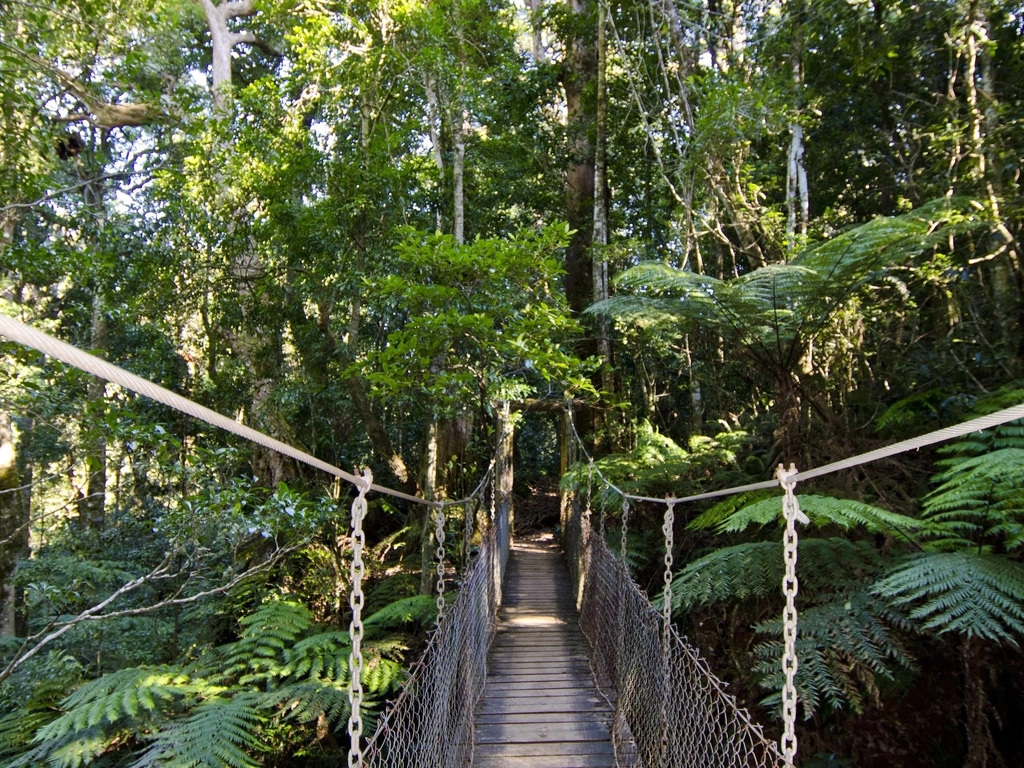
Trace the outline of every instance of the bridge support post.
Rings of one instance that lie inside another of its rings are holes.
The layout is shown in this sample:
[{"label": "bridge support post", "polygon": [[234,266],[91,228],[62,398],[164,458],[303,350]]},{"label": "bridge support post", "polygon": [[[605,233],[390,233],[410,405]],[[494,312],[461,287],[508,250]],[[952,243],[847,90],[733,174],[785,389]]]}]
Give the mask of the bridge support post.
[{"label": "bridge support post", "polygon": [[508,528],[511,537],[514,526],[514,506],[512,502],[512,492],[514,475],[513,466],[514,428],[511,418],[510,402],[502,400],[497,407],[497,443],[495,461],[495,486],[498,502],[498,514],[507,516]]}]

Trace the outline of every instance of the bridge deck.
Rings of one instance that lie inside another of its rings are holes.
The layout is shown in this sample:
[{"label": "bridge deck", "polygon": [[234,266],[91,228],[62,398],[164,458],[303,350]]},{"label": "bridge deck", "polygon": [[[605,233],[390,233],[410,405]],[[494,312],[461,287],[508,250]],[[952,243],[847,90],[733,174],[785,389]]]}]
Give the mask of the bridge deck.
[{"label": "bridge deck", "polygon": [[596,686],[588,660],[588,644],[579,626],[569,575],[551,535],[514,543],[509,559],[497,632],[490,652],[487,685],[475,715],[476,745],[473,768],[603,768],[616,766],[611,743],[611,708]]}]

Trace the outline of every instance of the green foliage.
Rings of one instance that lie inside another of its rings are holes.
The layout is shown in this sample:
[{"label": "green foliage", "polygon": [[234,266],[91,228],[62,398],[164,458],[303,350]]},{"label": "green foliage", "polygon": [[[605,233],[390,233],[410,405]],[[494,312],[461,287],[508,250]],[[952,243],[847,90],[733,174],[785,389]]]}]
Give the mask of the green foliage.
[{"label": "green foliage", "polygon": [[[68,696],[52,695],[53,687],[40,687],[28,706],[0,719],[0,750],[5,768],[34,765],[43,760],[57,768],[77,768],[103,756],[147,745],[134,755],[133,765],[216,766],[223,768],[255,768],[270,749],[267,737],[283,728],[296,746],[316,737],[311,731],[324,719],[332,728],[348,716],[349,633],[317,630],[307,607],[283,599],[268,599],[255,611],[239,620],[239,639],[224,646],[205,651],[191,664],[126,668],[86,682]],[[367,694],[368,722],[373,722],[373,710],[401,681],[404,643],[385,631],[431,615],[426,598],[405,601],[369,616],[363,684]]]},{"label": "green foliage", "polygon": [[[833,524],[847,530],[859,528],[872,533],[897,533],[906,537],[929,526],[926,522],[857,501],[824,496],[798,494],[797,498],[801,509],[815,527],[822,528]],[[733,533],[743,531],[753,525],[766,525],[773,522],[784,523],[781,498],[777,496],[750,503],[726,514],[723,512],[731,507],[713,508],[694,521],[694,528],[714,527],[718,533]]]},{"label": "green foliage", "polygon": [[923,553],[909,557],[897,565],[872,587],[874,593],[889,600],[894,606],[911,607],[909,617],[922,623],[924,629],[937,630],[939,634],[948,632],[1017,644],[1019,635],[1024,634],[1024,565],[996,554],[963,551],[946,553]]},{"label": "green foliage", "polygon": [[785,263],[769,264],[726,281],[656,262],[643,263],[620,274],[615,284],[633,293],[596,304],[587,311],[655,325],[675,325],[683,321],[687,326],[708,328],[751,352],[760,364],[788,371],[799,361],[806,344],[829,329],[829,321],[865,283],[884,274],[886,270],[944,242],[951,234],[978,225],[977,217],[963,212],[964,202],[939,199],[903,216],[881,217],[805,249]]},{"label": "green foliage", "polygon": [[[670,495],[681,496],[698,492],[704,481],[713,479],[745,477],[738,468],[738,455],[748,444],[750,435],[740,430],[722,432],[712,437],[699,435],[691,437],[685,449],[657,430],[646,420],[635,425],[635,445],[629,452],[604,456],[595,461],[595,468],[610,481],[627,492],[642,495]],[[584,491],[593,486],[597,489],[596,475],[588,479],[589,467],[585,464],[576,464],[562,478],[562,488]],[[602,488],[596,502],[610,508],[619,503],[614,493]]]},{"label": "green foliage", "polygon": [[572,390],[593,391],[579,362],[563,346],[580,328],[568,314],[564,298],[553,290],[562,269],[552,255],[569,237],[565,224],[524,231],[512,238],[480,238],[461,246],[449,235],[410,232],[396,250],[399,269],[374,281],[372,294],[383,310],[401,309],[408,316],[402,327],[389,333],[387,346],[369,356],[361,371],[380,394],[396,395],[413,389],[424,393],[442,411],[466,407],[484,393],[489,397],[501,397],[513,378],[560,383]]},{"label": "green foliage", "polygon": [[[685,610],[716,603],[779,594],[784,570],[782,542],[767,541],[739,544],[720,548],[689,563],[675,575],[672,587],[674,607]],[[883,566],[883,559],[868,542],[854,542],[841,538],[805,538],[799,540],[798,555],[801,595],[829,593],[845,585],[879,573]]]},{"label": "green foliage", "polygon": [[165,725],[153,736],[149,748],[131,765],[135,768],[146,766],[169,766],[173,768],[195,768],[199,766],[222,766],[226,768],[256,768],[261,764],[253,758],[251,752],[258,751],[260,744],[257,735],[266,718],[260,711],[261,697],[253,694],[239,694],[229,698],[213,697],[206,699],[188,714]]},{"label": "green foliage", "polygon": [[[837,711],[848,706],[857,712],[863,711],[865,695],[878,704],[879,693],[875,678],[881,677],[892,680],[896,669],[913,670],[917,665],[893,629],[909,629],[905,617],[874,598],[863,587],[837,593],[828,601],[800,611],[797,644],[798,666],[796,680],[799,701],[803,704],[805,717],[809,719],[824,705]],[[782,620],[772,620],[755,625],[758,632],[774,639],[759,643],[753,651],[757,660],[754,671],[761,676],[760,685],[775,692],[762,701],[769,706],[779,706],[784,677],[778,661],[782,653]]]}]

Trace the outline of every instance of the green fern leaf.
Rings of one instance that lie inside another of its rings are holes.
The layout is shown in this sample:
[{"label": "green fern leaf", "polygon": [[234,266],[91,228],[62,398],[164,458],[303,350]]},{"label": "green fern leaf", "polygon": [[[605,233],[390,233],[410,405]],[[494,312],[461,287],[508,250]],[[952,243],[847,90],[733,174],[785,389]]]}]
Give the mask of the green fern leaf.
[{"label": "green fern leaf", "polygon": [[[674,605],[681,610],[717,602],[780,593],[784,568],[781,542],[753,542],[722,548],[686,565],[674,578],[672,588]],[[882,568],[882,559],[868,542],[854,542],[840,538],[817,539],[804,537],[798,544],[799,574],[802,593],[834,591],[846,584],[880,572]]]},{"label": "green fern leaf", "polygon": [[999,555],[968,552],[926,553],[910,557],[874,585],[873,592],[888,599],[892,605],[899,607],[910,606],[910,617],[921,622],[924,628],[937,630],[940,634],[950,632],[1018,644],[1018,636],[1024,633],[1024,565]]},{"label": "green fern leaf", "polygon": [[[871,533],[886,533],[899,532],[907,534],[930,527],[927,522],[856,501],[816,495],[796,495],[801,509],[809,518],[813,525],[820,528],[832,524],[847,530],[861,526]],[[775,496],[743,507],[730,514],[717,524],[716,530],[721,533],[742,531],[753,525],[765,525],[769,523],[782,521],[782,497]]]},{"label": "green fern leaf", "polygon": [[[838,592],[829,602],[801,610],[797,643],[798,668],[796,679],[799,700],[803,703],[806,717],[810,718],[823,702],[833,709],[851,708],[858,712],[862,710],[864,695],[877,698],[876,677],[891,679],[896,669],[914,670],[917,665],[895,630],[906,630],[909,626],[905,616],[871,597],[861,584],[849,591]],[[784,679],[779,661],[782,651],[782,620],[772,620],[755,625],[756,632],[773,638],[755,646],[755,672],[761,677],[759,685],[774,692],[762,702],[772,707],[778,704]]]},{"label": "green fern leaf", "polygon": [[131,764],[131,768],[141,768],[159,765],[163,768],[258,768],[259,764],[251,754],[260,749],[259,726],[266,722],[266,717],[261,713],[263,701],[259,694],[239,694],[231,698],[214,697],[201,703],[186,716],[171,721],[150,738],[150,745],[136,761]]}]

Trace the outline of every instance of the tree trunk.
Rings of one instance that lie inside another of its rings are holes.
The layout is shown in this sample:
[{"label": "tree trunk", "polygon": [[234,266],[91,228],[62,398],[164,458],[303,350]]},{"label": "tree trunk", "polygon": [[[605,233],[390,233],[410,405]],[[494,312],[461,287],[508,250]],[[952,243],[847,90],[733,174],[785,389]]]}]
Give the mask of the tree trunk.
[{"label": "tree trunk", "polygon": [[[592,86],[596,73],[596,55],[587,35],[578,30],[571,39],[565,40],[565,55],[561,73],[561,78],[566,97],[567,125],[571,154],[566,173],[567,204],[566,213],[569,226],[575,231],[566,250],[565,261],[565,290],[570,309],[575,314],[579,314],[588,306],[594,293],[591,266],[588,254],[591,245],[593,216],[595,160],[590,134],[594,119],[592,104],[585,103],[584,95]],[[579,20],[571,27],[575,30],[585,29],[583,22],[590,14],[594,0],[566,0],[567,10]]]},{"label": "tree trunk", "polygon": [[201,0],[204,13],[211,38],[212,56],[212,91],[215,109],[220,112],[226,108],[230,100],[230,90],[232,81],[231,58],[234,47],[239,43],[253,43],[257,40],[251,33],[231,31],[229,22],[234,19],[251,16],[256,13],[255,3],[251,0],[226,0],[215,6],[211,0]]},{"label": "tree trunk", "polygon": [[[435,511],[433,507],[424,505],[423,512],[423,528],[421,538],[421,570],[420,595],[429,595],[433,593],[436,576],[434,568],[434,523]],[[436,496],[436,482],[438,466],[438,419],[432,416],[427,428],[423,457],[421,485],[425,499],[434,500]]]},{"label": "tree trunk", "polygon": [[[604,249],[609,242],[607,167],[607,121],[605,7],[603,0],[598,1],[596,124],[596,139],[594,175],[594,205],[592,261],[593,303],[608,299],[608,265]],[[601,316],[597,319],[598,343],[598,352],[603,362],[601,372],[602,386],[607,393],[613,391],[610,329],[607,317]]]},{"label": "tree trunk", "polygon": [[[106,499],[107,463],[107,444],[105,418],[106,406],[105,393],[107,381],[91,376],[87,388],[88,402],[85,430],[87,436],[86,463],[88,474],[85,498],[79,503],[79,516],[88,528],[101,529],[104,523]],[[97,291],[93,298],[90,345],[92,354],[105,357],[108,347],[108,321],[102,297]]]},{"label": "tree trunk", "polygon": [[787,168],[787,231],[789,250],[794,250],[796,233],[806,237],[809,214],[809,198],[807,177],[804,161],[804,139],[803,128],[799,121],[799,113],[803,105],[804,70],[803,65],[803,0],[793,0],[791,14],[791,22],[793,26],[793,37],[791,54],[792,79],[797,116],[790,124],[791,140]]},{"label": "tree trunk", "polygon": [[540,17],[544,4],[544,0],[526,0],[526,7],[530,15],[531,37],[531,50],[534,61],[539,64],[547,61],[543,38],[542,26]]},{"label": "tree trunk", "polygon": [[456,243],[460,245],[465,244],[464,179],[465,153],[466,148],[465,141],[466,131],[468,127],[468,115],[463,111],[461,125],[457,127],[454,133],[453,184],[453,233]]},{"label": "tree trunk", "polygon": [[[429,130],[435,164],[439,174],[439,183],[443,188],[444,178],[444,166],[443,147],[441,137],[440,113],[436,85],[431,78],[427,77],[425,83],[425,89],[428,105],[428,114]],[[435,227],[438,232],[443,231],[443,218],[440,205],[435,213]]]},{"label": "tree trunk", "polygon": [[22,495],[14,490],[19,486],[18,462],[12,418],[9,411],[0,411],[0,637],[15,637],[18,633],[19,623],[17,615],[18,608],[16,592],[11,580],[19,558],[27,555],[29,540],[27,505],[23,503]]}]

